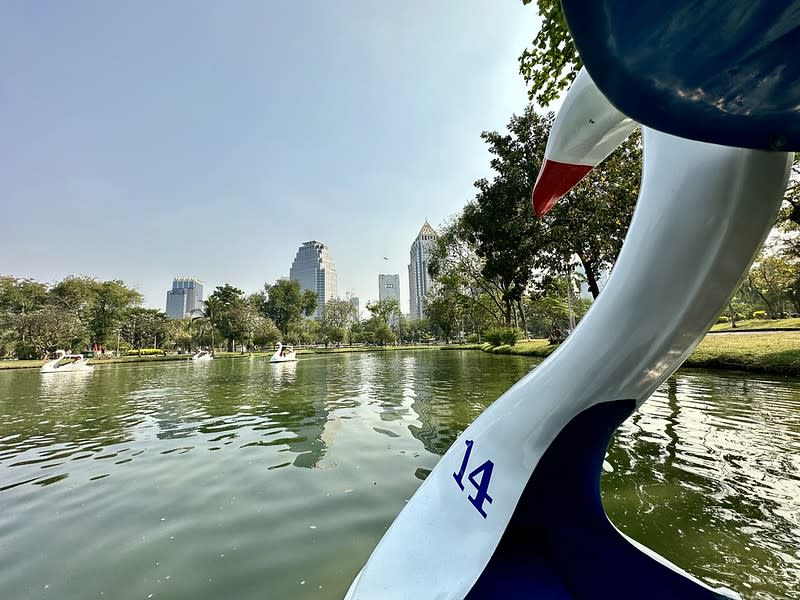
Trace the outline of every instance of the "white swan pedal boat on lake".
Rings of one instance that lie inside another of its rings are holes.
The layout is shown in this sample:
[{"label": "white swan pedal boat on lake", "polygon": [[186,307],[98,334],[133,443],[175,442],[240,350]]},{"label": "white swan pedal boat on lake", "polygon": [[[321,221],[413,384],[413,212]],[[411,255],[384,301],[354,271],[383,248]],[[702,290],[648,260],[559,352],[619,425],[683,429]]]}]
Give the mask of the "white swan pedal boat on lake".
[{"label": "white swan pedal boat on lake", "polygon": [[198,350],[191,358],[192,361],[209,361],[214,359],[213,354],[206,350]]},{"label": "white swan pedal boat on lake", "polygon": [[284,347],[282,343],[279,343],[277,349],[268,362],[272,363],[289,362],[297,361],[296,350],[290,346]]},{"label": "white swan pedal boat on lake", "polygon": [[393,522],[350,587],[345,600],[439,600],[516,599],[717,600],[740,597],[729,589],[711,587],[619,531],[604,513],[599,483],[605,452],[613,432],[683,363],[727,304],[775,222],[787,181],[794,150],[800,149],[800,93],[797,55],[792,49],[800,37],[800,0],[781,4],[781,10],[762,0],[639,2],[636,6],[616,0],[562,0],[565,17],[586,68],[575,80],[554,122],[533,194],[534,209],[541,216],[643,123],[644,167],[638,202],[624,245],[607,284],[575,331],[549,358],[500,397],[459,436]]},{"label": "white swan pedal boat on lake", "polygon": [[69,354],[63,350],[57,350],[55,359],[49,361],[42,366],[40,370],[41,373],[54,373],[81,372],[89,372],[93,370],[93,366],[87,364],[88,360],[83,354]]}]

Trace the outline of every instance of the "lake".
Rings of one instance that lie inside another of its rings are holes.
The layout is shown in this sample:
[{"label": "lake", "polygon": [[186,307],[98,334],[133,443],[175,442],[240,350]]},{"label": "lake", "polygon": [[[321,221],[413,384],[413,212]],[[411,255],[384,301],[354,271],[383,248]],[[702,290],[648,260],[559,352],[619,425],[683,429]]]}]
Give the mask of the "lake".
[{"label": "lake", "polygon": [[[220,359],[207,363],[120,364],[97,367],[93,373],[41,374],[35,370],[0,371],[0,598],[307,599],[340,599],[388,526],[459,433],[506,389],[536,366],[536,359],[468,351],[430,351],[309,355],[296,363],[268,364],[265,358]],[[749,374],[683,370],[668,380],[618,431],[607,456],[602,483],[605,507],[616,526],[708,583],[733,588],[747,598],[797,598],[800,587],[800,379],[772,378]]]}]

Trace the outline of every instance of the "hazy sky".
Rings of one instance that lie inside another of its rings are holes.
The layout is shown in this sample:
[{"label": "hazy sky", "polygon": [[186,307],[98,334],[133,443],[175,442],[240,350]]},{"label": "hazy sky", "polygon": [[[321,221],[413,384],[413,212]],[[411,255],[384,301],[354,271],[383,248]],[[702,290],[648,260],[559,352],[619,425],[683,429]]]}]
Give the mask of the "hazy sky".
[{"label": "hazy sky", "polygon": [[426,219],[436,228],[474,196],[473,181],[489,174],[489,156],[479,136],[482,130],[502,129],[512,113],[523,110],[527,97],[516,59],[538,29],[536,11],[517,0],[244,2],[238,1],[37,2],[5,0],[0,5],[0,273],[52,282],[72,274],[123,280],[143,293],[146,306],[165,309],[165,294],[175,275],[193,275],[205,280],[207,296],[215,286],[229,282],[249,293],[286,275],[300,243],[314,239],[327,243],[337,269],[340,296],[350,291],[364,302],[377,298],[378,272],[400,274],[403,311],[407,311],[409,247]]}]

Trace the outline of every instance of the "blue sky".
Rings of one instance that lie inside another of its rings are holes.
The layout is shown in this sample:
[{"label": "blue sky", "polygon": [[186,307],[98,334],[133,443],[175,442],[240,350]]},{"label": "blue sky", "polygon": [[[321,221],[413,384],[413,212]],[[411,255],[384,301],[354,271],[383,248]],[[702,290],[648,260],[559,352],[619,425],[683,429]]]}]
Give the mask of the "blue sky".
[{"label": "blue sky", "polygon": [[377,273],[400,273],[403,309],[407,310],[409,248],[426,218],[436,228],[474,196],[473,181],[489,174],[489,156],[479,136],[482,130],[499,129],[528,101],[516,58],[534,36],[538,21],[535,9],[516,0],[246,2],[242,1],[40,2],[6,0],[0,4],[0,273],[52,282],[72,274],[123,280],[143,293],[146,305],[164,310],[165,294],[175,275],[193,275],[205,280],[207,292],[228,282],[250,293],[286,275],[299,245],[314,238],[328,244],[337,268],[340,296],[350,291],[364,302],[377,297]]}]

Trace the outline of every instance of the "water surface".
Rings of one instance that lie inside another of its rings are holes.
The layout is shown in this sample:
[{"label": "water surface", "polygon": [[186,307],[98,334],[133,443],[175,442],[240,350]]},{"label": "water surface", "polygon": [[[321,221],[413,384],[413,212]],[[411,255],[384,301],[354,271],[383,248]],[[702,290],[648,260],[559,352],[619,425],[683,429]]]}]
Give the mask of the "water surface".
[{"label": "water surface", "polygon": [[[530,358],[488,355],[477,351],[411,351],[305,357],[297,363],[268,364],[264,358],[191,363],[109,365],[88,373],[41,375],[35,371],[0,371],[0,598],[228,598],[340,599],[385,530],[457,435],[488,405],[536,364]],[[668,381],[643,408],[623,425],[610,449],[602,486],[610,518],[624,531],[709,583],[737,589],[746,598],[798,598],[800,571],[800,381],[685,370]]]}]

